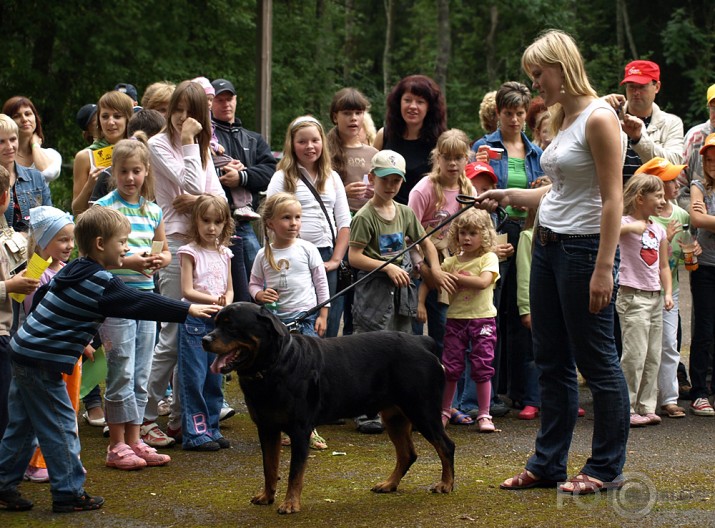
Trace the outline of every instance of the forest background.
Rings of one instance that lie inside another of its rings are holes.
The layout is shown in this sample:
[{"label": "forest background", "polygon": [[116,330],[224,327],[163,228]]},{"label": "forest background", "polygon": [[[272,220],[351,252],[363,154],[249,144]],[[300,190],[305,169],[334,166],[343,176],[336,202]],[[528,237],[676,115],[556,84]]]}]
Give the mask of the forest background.
[{"label": "forest background", "polygon": [[[273,0],[271,147],[281,151],[286,126],[295,116],[311,112],[330,127],[329,106],[333,93],[344,86],[355,86],[370,98],[376,126],[382,126],[386,93],[403,76],[419,73],[434,77],[444,89],[448,106],[448,126],[464,129],[473,139],[482,135],[477,112],[484,93],[511,79],[532,86],[519,65],[522,52],[543,29],[558,28],[573,34],[586,60],[589,77],[600,94],[622,91],[619,86],[625,64],[632,59],[650,59],[660,64],[662,88],[655,101],[664,109],[681,117],[687,129],[708,119],[705,98],[706,87],[715,82],[715,7],[712,0],[312,0]],[[26,95],[34,102],[42,118],[47,145],[60,150],[66,167],[51,187],[54,204],[69,210],[72,181],[71,164],[75,153],[85,146],[74,119],[81,105],[94,101],[120,81],[136,85],[140,99],[145,87],[159,79],[175,82],[201,75],[232,80],[238,92],[237,113],[247,128],[257,130],[257,49],[258,0],[123,0],[119,2],[4,0],[0,9],[0,96],[3,101],[16,94]]]}]

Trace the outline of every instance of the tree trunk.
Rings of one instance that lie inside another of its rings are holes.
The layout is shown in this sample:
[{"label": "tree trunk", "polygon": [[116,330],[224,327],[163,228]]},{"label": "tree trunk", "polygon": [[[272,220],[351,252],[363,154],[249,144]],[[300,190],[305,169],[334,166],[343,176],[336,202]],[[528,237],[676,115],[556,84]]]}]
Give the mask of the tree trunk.
[{"label": "tree trunk", "polygon": [[436,61],[435,76],[435,80],[439,85],[446,98],[448,65],[451,51],[451,32],[449,14],[449,0],[438,0],[438,47]]},{"label": "tree trunk", "polygon": [[384,0],[385,11],[386,15],[386,21],[385,42],[383,54],[383,91],[386,96],[388,94],[391,86],[391,60],[392,44],[394,33],[394,0]]},{"label": "tree trunk", "polygon": [[344,56],[345,58],[343,62],[343,85],[348,86],[350,83],[350,78],[351,68],[354,57],[356,47],[354,33],[354,22],[355,4],[354,0],[346,0],[345,5],[345,31]]},{"label": "tree trunk", "polygon": [[490,28],[486,38],[485,46],[486,58],[486,68],[489,87],[493,87],[498,83],[495,52],[495,38],[498,22],[499,14],[497,4],[490,5]]},{"label": "tree trunk", "polygon": [[622,2],[622,11],[623,21],[625,33],[627,38],[632,59],[637,59],[638,55],[634,39],[632,34],[628,15],[626,2]]}]

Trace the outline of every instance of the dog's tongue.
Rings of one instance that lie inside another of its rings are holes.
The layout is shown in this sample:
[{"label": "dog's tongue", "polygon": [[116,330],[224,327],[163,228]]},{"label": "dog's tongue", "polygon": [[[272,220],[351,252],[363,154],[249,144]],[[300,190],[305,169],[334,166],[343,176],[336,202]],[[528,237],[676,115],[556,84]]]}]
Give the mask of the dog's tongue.
[{"label": "dog's tongue", "polygon": [[213,362],[210,367],[211,372],[215,374],[221,374],[221,370],[226,364],[229,358],[229,354],[224,354],[226,355],[221,355],[216,357],[216,358]]}]

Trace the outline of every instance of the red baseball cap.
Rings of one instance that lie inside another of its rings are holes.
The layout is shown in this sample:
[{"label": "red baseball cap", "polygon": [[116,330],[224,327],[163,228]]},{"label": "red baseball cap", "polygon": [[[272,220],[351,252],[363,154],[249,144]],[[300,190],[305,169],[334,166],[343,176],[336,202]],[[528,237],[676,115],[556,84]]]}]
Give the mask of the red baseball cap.
[{"label": "red baseball cap", "polygon": [[659,81],[660,77],[660,67],[655,63],[650,61],[640,60],[636,60],[627,64],[625,68],[624,77],[620,84],[622,84],[630,82],[643,85],[650,83],[652,81]]},{"label": "red baseball cap", "polygon": [[480,161],[476,161],[466,165],[465,170],[466,175],[470,180],[480,174],[488,174],[491,179],[495,184],[499,182],[493,169],[489,164]]}]

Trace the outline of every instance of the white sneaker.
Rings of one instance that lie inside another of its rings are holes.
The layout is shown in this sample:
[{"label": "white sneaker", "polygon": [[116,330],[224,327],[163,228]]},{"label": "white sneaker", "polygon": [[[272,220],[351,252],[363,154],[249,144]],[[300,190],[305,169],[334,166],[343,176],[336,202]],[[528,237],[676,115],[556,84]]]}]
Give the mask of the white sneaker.
[{"label": "white sneaker", "polygon": [[235,410],[229,406],[227,402],[225,400],[220,411],[220,413],[219,420],[222,421],[230,418],[234,416],[235,414]]},{"label": "white sneaker", "polygon": [[255,220],[260,218],[260,215],[255,212],[249,204],[245,206],[236,208],[233,213],[234,217],[238,219],[249,220]]},{"label": "white sneaker", "polygon": [[167,435],[161,430],[156,422],[151,422],[140,427],[141,440],[148,445],[152,447],[168,447],[173,445],[177,442],[175,439]]}]

